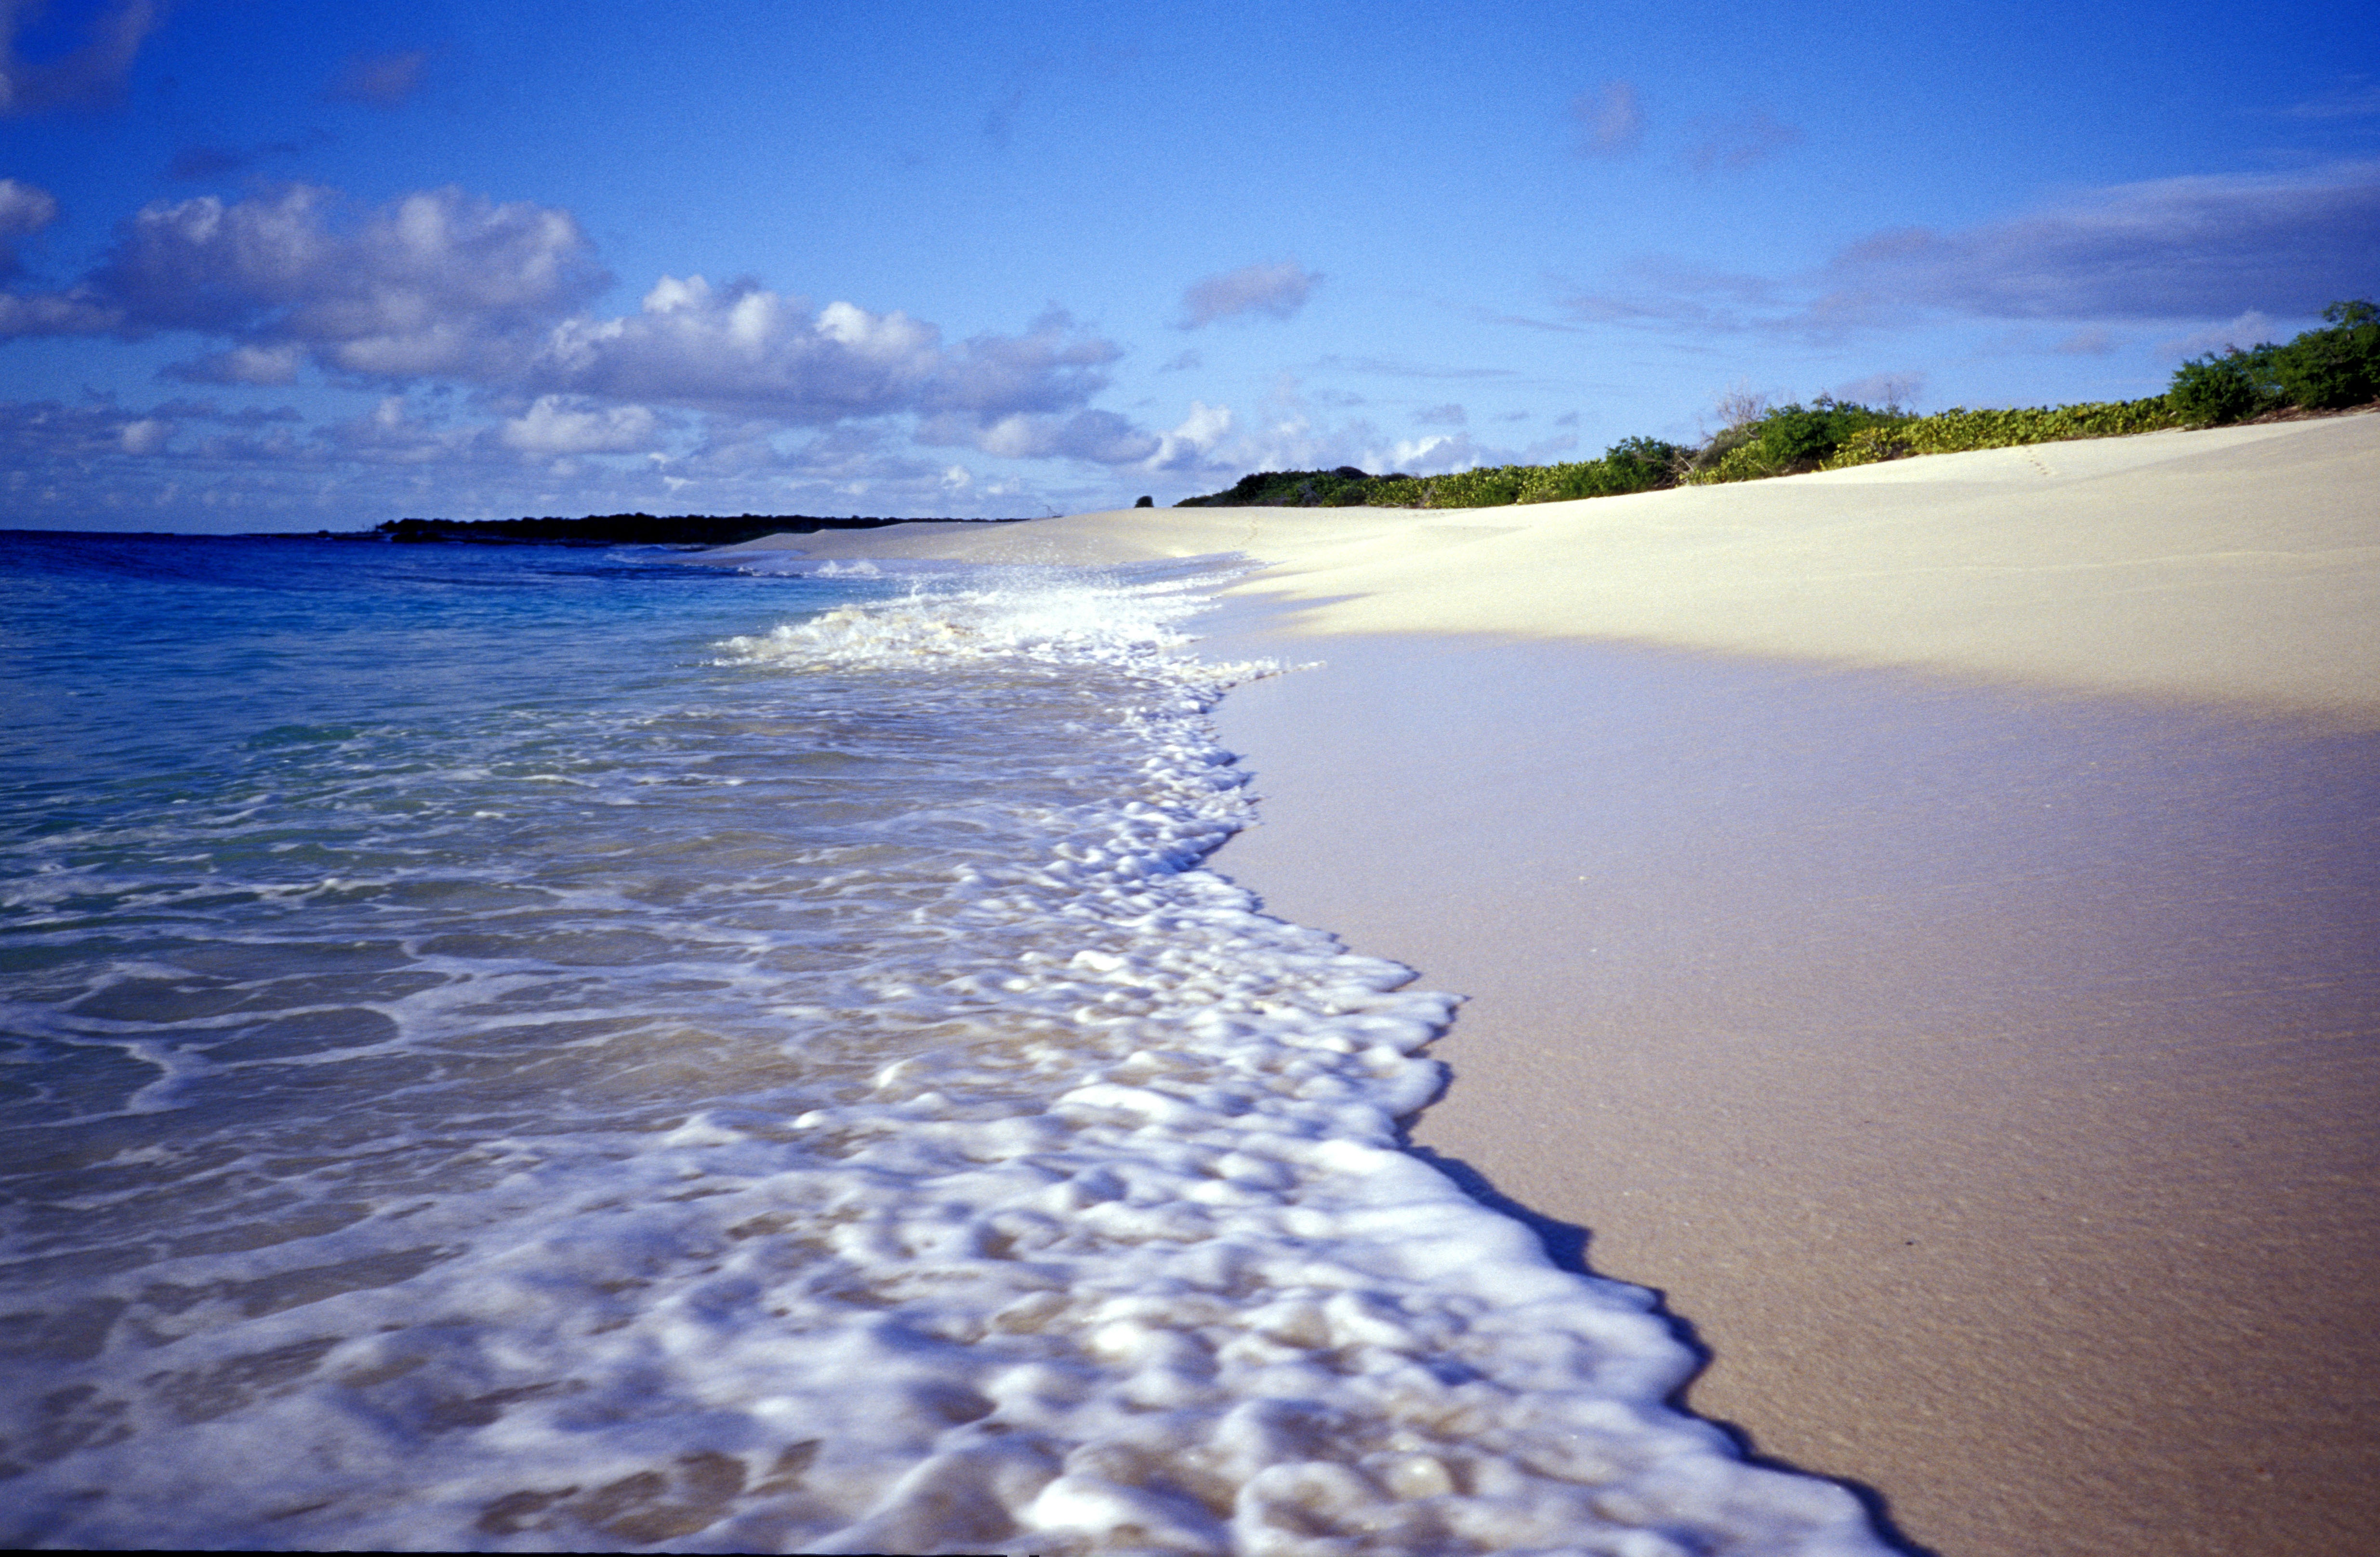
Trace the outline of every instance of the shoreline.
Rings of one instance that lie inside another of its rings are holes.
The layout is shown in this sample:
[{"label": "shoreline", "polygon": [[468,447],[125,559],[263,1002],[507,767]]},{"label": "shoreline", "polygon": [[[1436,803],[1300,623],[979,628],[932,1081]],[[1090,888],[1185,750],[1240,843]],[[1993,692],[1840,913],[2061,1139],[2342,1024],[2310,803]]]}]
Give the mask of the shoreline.
[{"label": "shoreline", "polygon": [[1099,563],[1240,552],[1273,565],[1227,590],[1206,649],[1324,664],[1235,689],[1216,723],[1254,774],[1261,819],[1209,861],[1287,917],[1470,998],[1436,1052],[1453,1076],[1412,1137],[1539,1216],[1585,1229],[1595,1272],[1658,1288],[1713,1356],[1685,1401],[1785,1463],[1873,1487],[1910,1541],[1950,1554],[2350,1551],[2380,1519],[2380,1304],[2374,1031],[2380,1019],[2380,418],[2356,417],[1928,457],[1772,481],[1494,510],[1147,510],[1038,521],[967,537],[933,525],[795,541],[810,556]]}]

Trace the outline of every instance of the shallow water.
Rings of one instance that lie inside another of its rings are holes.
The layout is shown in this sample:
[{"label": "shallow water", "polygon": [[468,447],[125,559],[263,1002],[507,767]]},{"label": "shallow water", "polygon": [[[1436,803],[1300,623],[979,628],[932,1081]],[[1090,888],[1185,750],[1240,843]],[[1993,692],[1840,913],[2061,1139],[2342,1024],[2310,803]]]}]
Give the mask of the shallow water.
[{"label": "shallow water", "polygon": [[0,859],[0,1170],[6,1180],[0,1532],[17,1544],[875,1550],[1827,1551],[1873,1549],[1855,1503],[1831,1485],[1742,1466],[1718,1433],[1659,1405],[1693,1365],[1638,1290],[1557,1271],[1531,1236],[1398,1149],[1394,1125],[1435,1094],[1439,1068],[1417,1055],[1452,1007],[1318,932],[1270,919],[1197,862],[1248,817],[1240,778],[1202,714],[1250,666],[1208,666],[1181,650],[1210,578],[1193,571],[752,577],[685,567],[657,553],[18,535],[0,539],[8,680]]}]

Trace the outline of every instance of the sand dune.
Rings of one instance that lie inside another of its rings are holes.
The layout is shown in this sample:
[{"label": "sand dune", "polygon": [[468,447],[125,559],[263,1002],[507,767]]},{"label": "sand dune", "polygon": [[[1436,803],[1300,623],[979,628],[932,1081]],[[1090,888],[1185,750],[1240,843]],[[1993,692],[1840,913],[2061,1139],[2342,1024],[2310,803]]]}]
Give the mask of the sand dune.
[{"label": "sand dune", "polygon": [[1585,1230],[1596,1271],[1658,1287],[1714,1355],[1688,1401],[1782,1460],[1873,1487],[1907,1539],[1947,1554],[2356,1552],[2380,1525],[2380,416],[1957,455],[1763,483],[1487,511],[1139,510],[979,529],[933,524],[756,543],[815,555],[1094,562],[1242,552],[1270,565],[1234,587],[1208,651],[1321,663],[1233,692],[1220,723],[1255,773],[1265,818],[1215,860],[1284,917],[1324,927],[1469,999],[1439,1052],[1454,1077],[1415,1140],[1548,1222]]}]

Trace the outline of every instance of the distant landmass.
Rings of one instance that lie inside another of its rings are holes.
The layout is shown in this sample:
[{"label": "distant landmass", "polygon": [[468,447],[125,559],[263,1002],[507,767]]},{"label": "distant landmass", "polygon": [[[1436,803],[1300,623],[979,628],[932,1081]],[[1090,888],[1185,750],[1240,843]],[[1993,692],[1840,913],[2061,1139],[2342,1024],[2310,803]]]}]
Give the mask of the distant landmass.
[{"label": "distant landmass", "polygon": [[[647,544],[708,546],[734,544],[777,533],[810,533],[821,530],[866,529],[915,521],[901,517],[735,516],[657,516],[639,512],[576,517],[551,517],[475,521],[412,517],[382,522],[373,532],[397,543],[455,542],[484,544]],[[974,519],[952,522],[1006,523],[1013,519]]]}]

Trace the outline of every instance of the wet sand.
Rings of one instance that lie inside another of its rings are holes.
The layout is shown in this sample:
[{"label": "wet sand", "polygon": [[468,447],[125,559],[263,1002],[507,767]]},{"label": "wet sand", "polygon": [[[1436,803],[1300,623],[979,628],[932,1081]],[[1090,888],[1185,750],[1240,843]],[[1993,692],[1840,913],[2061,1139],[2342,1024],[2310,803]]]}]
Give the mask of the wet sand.
[{"label": "wet sand", "polygon": [[988,530],[939,525],[781,541],[815,555],[1096,562],[1242,551],[1274,565],[1236,587],[1202,653],[1321,663],[1233,692],[1219,722],[1255,774],[1263,820],[1215,858],[1270,906],[1469,998],[1439,1053],[1454,1077],[1413,1138],[1584,1248],[1596,1271],[1657,1287],[1712,1356],[1687,1403],[1742,1431],[1758,1453],[1871,1487],[1905,1539],[1950,1557],[2029,1553],[2363,1553],[2380,1525],[2380,417],[1960,455],[1737,487],[1472,512],[1192,510],[1083,516]]},{"label": "wet sand", "polygon": [[[1286,918],[1323,926],[1471,997],[1438,1053],[1453,1082],[1412,1134],[1534,1213],[1585,1230],[1591,1269],[1657,1288],[1713,1356],[1686,1404],[1742,1431],[1758,1453],[1873,1487],[1905,1538],[1945,1554],[2368,1552],[2380,1515],[2380,1207],[2374,1140],[2380,1115],[2380,738],[2093,699],[1961,686],[1912,675],[1590,646],[1387,638],[1332,640],[1325,667],[1242,688],[1220,711],[1224,740],[1255,767],[1265,823],[1229,843],[1215,862]],[[1479,688],[1525,686],[1534,718],[1511,723]]]}]

